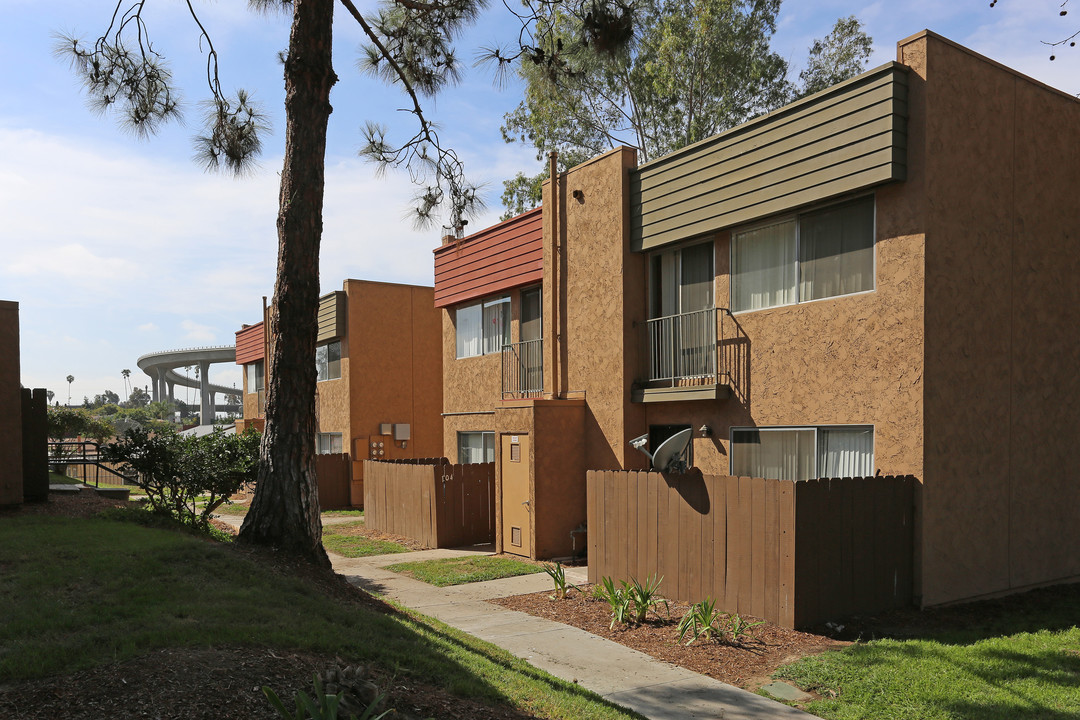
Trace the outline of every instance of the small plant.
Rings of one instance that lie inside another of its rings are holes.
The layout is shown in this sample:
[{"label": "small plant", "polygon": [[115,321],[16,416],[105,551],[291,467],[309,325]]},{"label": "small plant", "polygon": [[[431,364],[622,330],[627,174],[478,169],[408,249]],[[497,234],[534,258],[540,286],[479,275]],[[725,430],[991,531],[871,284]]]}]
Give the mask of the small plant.
[{"label": "small plant", "polygon": [[543,564],[543,570],[553,579],[555,594],[551,596],[551,599],[565,599],[568,587],[576,589],[580,592],[580,588],[566,581],[565,571],[560,562],[556,561],[555,565]]},{"label": "small plant", "polygon": [[608,629],[613,629],[616,624],[626,624],[629,620],[631,599],[627,589],[627,585],[624,581],[621,587],[617,587],[611,577],[603,577],[597,589],[594,589],[594,595],[609,604],[611,610],[612,620]]},{"label": "small plant", "polygon": [[750,622],[745,619],[737,613],[731,613],[728,618],[728,629],[732,645],[742,645],[744,636],[750,637],[754,628],[764,624],[764,621]]},{"label": "small plant", "polygon": [[[316,674],[313,679],[313,697],[301,690],[294,695],[295,712],[288,709],[274,691],[266,685],[261,688],[264,694],[283,720],[336,720],[347,717],[351,720],[379,720],[391,713],[391,709],[375,715],[385,698],[385,694],[377,695],[370,701],[359,715],[350,711],[349,687],[342,687],[339,682],[328,681],[325,687],[321,678]],[[334,678],[339,678],[343,672],[347,672],[352,669],[347,667],[344,671],[335,670],[330,672]],[[338,693],[328,692],[335,687],[341,688]],[[349,712],[348,717],[339,713]]]},{"label": "small plant", "polygon": [[649,611],[656,606],[666,602],[659,596],[658,591],[664,577],[658,578],[655,574],[651,577],[647,578],[644,584],[639,583],[636,578],[631,578],[630,583],[623,583],[625,591],[633,603],[634,609],[631,620],[636,624],[644,622]]},{"label": "small plant", "polygon": [[715,600],[707,596],[703,601],[693,604],[677,625],[678,641],[682,642],[686,636],[690,636],[686,643],[688,645],[701,638],[711,641],[714,633],[718,633],[722,638],[722,632],[718,626],[723,614],[717,611],[715,607]]}]

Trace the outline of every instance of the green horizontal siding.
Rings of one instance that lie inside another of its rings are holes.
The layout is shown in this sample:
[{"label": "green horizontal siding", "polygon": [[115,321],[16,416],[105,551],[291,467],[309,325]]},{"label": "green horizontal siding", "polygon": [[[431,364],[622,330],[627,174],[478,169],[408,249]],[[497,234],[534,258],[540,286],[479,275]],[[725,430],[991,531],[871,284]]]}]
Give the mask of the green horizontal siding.
[{"label": "green horizontal siding", "polygon": [[346,331],[346,297],[344,291],[337,291],[326,294],[320,298],[318,317],[318,333],[316,342],[320,343],[344,336]]},{"label": "green horizontal siding", "polygon": [[631,174],[631,221],[632,247],[636,250],[648,250],[855,191],[906,177],[907,68],[897,63],[890,63],[774,112],[638,168]]}]

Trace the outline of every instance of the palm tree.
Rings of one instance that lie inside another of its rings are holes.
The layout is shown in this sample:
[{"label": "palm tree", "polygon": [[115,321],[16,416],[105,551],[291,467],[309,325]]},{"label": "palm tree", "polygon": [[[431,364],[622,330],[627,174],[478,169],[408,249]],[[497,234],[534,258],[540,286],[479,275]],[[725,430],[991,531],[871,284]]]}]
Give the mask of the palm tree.
[{"label": "palm tree", "polygon": [[129,380],[131,373],[131,369],[123,369],[121,373],[125,383],[125,398],[130,397],[131,390]]},{"label": "palm tree", "polygon": [[48,403],[51,404],[55,395],[54,391],[50,390],[47,390],[47,395]]},{"label": "palm tree", "polygon": [[66,380],[69,386],[68,401],[67,403],[70,407],[71,399],[71,385],[75,379],[74,376],[69,374],[66,378]]}]

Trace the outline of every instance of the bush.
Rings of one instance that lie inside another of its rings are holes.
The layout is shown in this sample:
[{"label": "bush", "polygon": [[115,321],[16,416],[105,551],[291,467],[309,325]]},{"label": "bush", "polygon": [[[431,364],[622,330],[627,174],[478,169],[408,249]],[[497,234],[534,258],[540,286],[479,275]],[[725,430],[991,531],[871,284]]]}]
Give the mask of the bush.
[{"label": "bush", "polygon": [[124,472],[137,474],[136,484],[145,491],[152,510],[170,516],[187,525],[207,530],[213,512],[245,484],[256,479],[260,437],[257,430],[250,428],[240,435],[223,433],[219,428],[207,436],[181,436],[169,428],[153,433],[138,427],[128,430],[117,442],[102,448],[102,456],[108,461],[120,464]]}]

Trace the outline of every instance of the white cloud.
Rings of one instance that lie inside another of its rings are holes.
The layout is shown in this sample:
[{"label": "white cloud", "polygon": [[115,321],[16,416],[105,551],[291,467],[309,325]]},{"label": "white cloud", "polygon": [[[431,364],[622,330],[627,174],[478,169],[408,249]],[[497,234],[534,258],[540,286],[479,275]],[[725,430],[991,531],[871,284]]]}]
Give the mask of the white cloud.
[{"label": "white cloud", "polygon": [[142,332],[154,332],[159,329],[157,325],[152,322],[148,322],[138,326],[137,329]]},{"label": "white cloud", "polygon": [[213,343],[217,340],[217,335],[214,328],[188,320],[183,320],[180,325],[185,332],[183,340],[197,343]]}]

